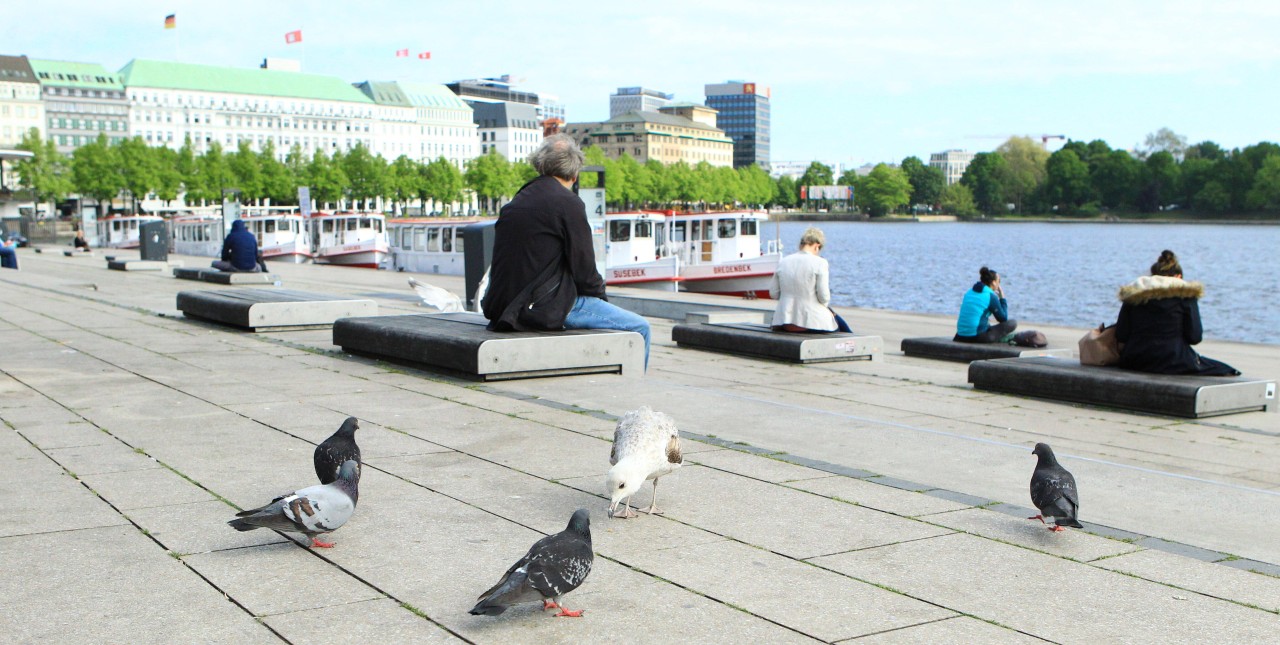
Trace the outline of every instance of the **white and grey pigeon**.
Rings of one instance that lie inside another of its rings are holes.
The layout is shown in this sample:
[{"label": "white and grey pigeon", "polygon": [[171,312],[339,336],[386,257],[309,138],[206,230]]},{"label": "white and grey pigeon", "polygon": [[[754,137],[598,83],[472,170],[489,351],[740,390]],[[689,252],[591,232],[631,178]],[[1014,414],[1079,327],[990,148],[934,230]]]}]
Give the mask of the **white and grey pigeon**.
[{"label": "white and grey pigeon", "polygon": [[1055,524],[1048,528],[1053,531],[1064,531],[1063,527],[1084,528],[1077,520],[1079,498],[1074,477],[1058,463],[1050,446],[1044,443],[1037,443],[1032,453],[1039,458],[1030,483],[1030,493],[1032,501],[1041,514],[1028,518],[1032,520],[1038,519],[1047,525],[1050,520]]},{"label": "white and grey pigeon", "polygon": [[[625,414],[617,423],[610,459],[611,468],[606,476],[606,492],[610,497],[609,513],[611,517],[628,518],[637,516],[628,503],[646,480],[653,480],[653,498],[647,513],[661,514],[656,505],[656,487],[659,478],[679,468],[683,462],[679,441],[679,432],[673,419],[666,414],[643,407]],[[623,512],[617,515],[617,508],[624,499]]]},{"label": "white and grey pigeon", "polygon": [[452,313],[465,311],[463,300],[455,294],[440,287],[419,281],[414,278],[410,277],[408,283],[421,299],[423,305],[435,309],[441,313]]},{"label": "white and grey pigeon", "polygon": [[500,616],[510,605],[542,601],[544,610],[555,608],[561,609],[556,617],[581,617],[583,610],[572,611],[560,604],[563,596],[580,586],[590,572],[593,564],[593,555],[589,523],[589,511],[579,508],[571,517],[566,530],[538,540],[523,557],[510,567],[498,583],[480,595],[477,604],[469,611],[471,615]]},{"label": "white and grey pigeon", "polygon": [[358,463],[348,459],[340,468],[338,479],[331,483],[308,487],[276,498],[269,504],[259,508],[239,512],[228,524],[240,532],[266,528],[289,532],[301,533],[310,537],[314,547],[329,548],[335,544],[321,541],[316,536],[338,529],[348,521],[354,512],[358,498],[358,487],[356,482]]},{"label": "white and grey pigeon", "polygon": [[356,443],[354,437],[355,431],[360,428],[356,417],[348,417],[336,432],[316,447],[313,456],[315,470],[321,484],[327,484],[336,480],[341,466],[345,461],[352,460],[357,462],[355,481],[358,484],[360,478],[362,462],[360,449]]}]

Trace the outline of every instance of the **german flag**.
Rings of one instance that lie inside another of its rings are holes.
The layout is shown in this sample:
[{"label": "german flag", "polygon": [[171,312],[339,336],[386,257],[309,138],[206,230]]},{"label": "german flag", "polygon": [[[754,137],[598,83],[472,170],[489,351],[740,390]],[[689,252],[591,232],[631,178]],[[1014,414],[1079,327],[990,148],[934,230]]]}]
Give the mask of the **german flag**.
[{"label": "german flag", "polygon": [[165,17],[164,24],[165,29],[176,29],[176,14],[170,14]]}]

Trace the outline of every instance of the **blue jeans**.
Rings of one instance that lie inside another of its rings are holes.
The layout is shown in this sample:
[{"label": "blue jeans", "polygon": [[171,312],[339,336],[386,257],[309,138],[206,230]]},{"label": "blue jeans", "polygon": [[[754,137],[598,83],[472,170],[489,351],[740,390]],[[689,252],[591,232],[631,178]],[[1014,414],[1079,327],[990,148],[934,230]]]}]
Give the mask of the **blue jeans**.
[{"label": "blue jeans", "polygon": [[18,264],[15,250],[11,247],[0,244],[0,268],[18,269]]},{"label": "blue jeans", "polygon": [[614,329],[639,333],[645,340],[645,366],[647,371],[650,346],[650,326],[641,316],[618,307],[598,298],[587,296],[579,296],[565,320],[564,325],[566,329]]}]

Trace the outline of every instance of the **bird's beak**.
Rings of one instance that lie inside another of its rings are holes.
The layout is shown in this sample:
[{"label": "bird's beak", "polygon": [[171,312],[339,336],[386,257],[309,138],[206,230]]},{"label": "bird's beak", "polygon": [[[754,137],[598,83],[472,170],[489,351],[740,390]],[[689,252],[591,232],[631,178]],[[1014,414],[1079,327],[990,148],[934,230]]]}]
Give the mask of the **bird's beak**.
[{"label": "bird's beak", "polygon": [[612,501],[609,507],[608,512],[609,517],[613,517],[617,507],[619,503],[618,501]]}]

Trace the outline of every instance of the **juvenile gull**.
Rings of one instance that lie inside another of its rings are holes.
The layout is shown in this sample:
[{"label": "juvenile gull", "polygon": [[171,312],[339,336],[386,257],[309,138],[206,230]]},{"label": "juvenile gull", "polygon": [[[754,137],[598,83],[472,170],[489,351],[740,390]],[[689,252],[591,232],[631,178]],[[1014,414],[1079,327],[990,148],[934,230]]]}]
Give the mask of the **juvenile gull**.
[{"label": "juvenile gull", "polygon": [[[624,414],[616,426],[610,461],[612,467],[608,472],[606,480],[606,492],[611,498],[609,516],[626,519],[637,516],[629,505],[629,498],[635,494],[646,480],[653,480],[653,498],[647,513],[661,514],[656,505],[656,488],[658,479],[680,467],[683,461],[679,443],[679,432],[672,418],[663,413],[653,411],[646,406]],[[615,514],[618,506],[625,498],[624,511],[620,514]]]}]

